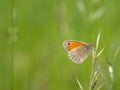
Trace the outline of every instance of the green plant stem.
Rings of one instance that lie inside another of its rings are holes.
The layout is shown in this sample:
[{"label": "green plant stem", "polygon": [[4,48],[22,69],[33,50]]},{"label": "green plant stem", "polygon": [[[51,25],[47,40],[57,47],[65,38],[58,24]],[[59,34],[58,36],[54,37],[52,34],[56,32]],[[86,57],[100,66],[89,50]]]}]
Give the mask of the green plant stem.
[{"label": "green plant stem", "polygon": [[90,83],[89,90],[92,90],[92,86],[93,76],[94,68],[93,67],[93,63],[92,61],[91,73],[90,79]]},{"label": "green plant stem", "polygon": [[92,87],[94,76],[93,78],[94,73],[94,69],[96,58],[93,58],[92,63],[91,71],[90,82],[89,90],[93,90]]},{"label": "green plant stem", "polygon": [[12,33],[8,33],[10,34],[10,90],[14,90],[14,47],[13,34],[13,30],[15,25],[14,24],[14,19],[13,15],[14,11],[13,8],[14,10],[14,0],[11,0],[11,28],[10,28]]},{"label": "green plant stem", "polygon": [[10,44],[10,75],[11,81],[10,79],[11,87],[10,85],[11,89],[9,90],[14,90],[14,43],[12,41]]}]

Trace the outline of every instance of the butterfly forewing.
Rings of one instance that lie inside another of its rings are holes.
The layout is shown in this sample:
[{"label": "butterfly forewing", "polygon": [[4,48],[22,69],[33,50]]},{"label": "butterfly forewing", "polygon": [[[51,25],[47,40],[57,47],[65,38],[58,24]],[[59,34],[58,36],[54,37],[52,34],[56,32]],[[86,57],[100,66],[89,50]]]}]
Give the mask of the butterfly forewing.
[{"label": "butterfly forewing", "polygon": [[83,46],[88,44],[86,43],[73,40],[67,40],[63,42],[63,46],[65,49],[65,50],[69,51],[80,46]]}]

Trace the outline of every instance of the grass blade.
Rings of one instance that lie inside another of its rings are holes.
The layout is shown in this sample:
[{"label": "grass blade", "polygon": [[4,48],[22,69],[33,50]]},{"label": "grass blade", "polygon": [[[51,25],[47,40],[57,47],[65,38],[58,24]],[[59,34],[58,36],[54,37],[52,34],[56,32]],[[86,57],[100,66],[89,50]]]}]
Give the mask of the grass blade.
[{"label": "grass blade", "polygon": [[81,84],[77,78],[76,79],[78,84],[81,90],[84,90]]},{"label": "grass blade", "polygon": [[98,58],[102,52],[103,52],[104,48],[102,49],[101,50],[97,55]]},{"label": "grass blade", "polygon": [[99,45],[100,36],[100,32],[99,31],[97,38],[96,45],[96,49],[95,51],[96,53]]},{"label": "grass blade", "polygon": [[100,90],[104,84],[104,83],[100,85],[97,89],[98,90]]}]

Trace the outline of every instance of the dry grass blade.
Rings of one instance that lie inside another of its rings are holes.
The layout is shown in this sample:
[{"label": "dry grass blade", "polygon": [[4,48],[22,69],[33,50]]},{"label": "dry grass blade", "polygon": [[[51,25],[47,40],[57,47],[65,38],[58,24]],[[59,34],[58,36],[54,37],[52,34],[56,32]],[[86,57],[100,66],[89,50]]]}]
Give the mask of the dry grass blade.
[{"label": "dry grass blade", "polygon": [[77,78],[76,79],[78,84],[81,90],[84,90],[81,84]]},{"label": "dry grass blade", "polygon": [[116,49],[114,57],[115,55],[115,58],[118,54],[120,50],[120,46]]},{"label": "dry grass blade", "polygon": [[99,31],[97,38],[96,45],[96,49],[95,51],[96,53],[99,45],[100,36],[100,32]]},{"label": "dry grass blade", "polygon": [[101,74],[101,73],[100,69],[97,69],[94,74],[93,77],[92,85],[92,89],[94,89],[96,85],[98,79]]},{"label": "dry grass blade", "polygon": [[104,84],[104,83],[100,85],[97,89],[98,90],[100,90]]},{"label": "dry grass blade", "polygon": [[98,58],[102,52],[103,52],[104,48],[102,49],[101,50],[97,55]]},{"label": "dry grass blade", "polygon": [[77,6],[78,8],[81,13],[85,12],[86,9],[84,3],[82,1],[78,1],[80,2],[77,2]]},{"label": "dry grass blade", "polygon": [[94,21],[100,19],[103,15],[105,11],[104,7],[100,7],[97,11],[93,12],[92,11],[89,15],[89,19],[92,21]]},{"label": "dry grass blade", "polygon": [[93,47],[92,56],[93,60],[95,60],[96,56],[95,49]]},{"label": "dry grass blade", "polygon": [[120,50],[120,45],[116,50],[114,56],[114,60],[115,60]]},{"label": "dry grass blade", "polygon": [[100,69],[98,70],[96,70],[94,74],[94,76],[95,80],[97,80],[101,73]]},{"label": "dry grass blade", "polygon": [[110,64],[108,68],[109,69],[108,72],[109,70],[111,80],[113,81],[113,76],[114,76],[113,72],[113,68]]}]

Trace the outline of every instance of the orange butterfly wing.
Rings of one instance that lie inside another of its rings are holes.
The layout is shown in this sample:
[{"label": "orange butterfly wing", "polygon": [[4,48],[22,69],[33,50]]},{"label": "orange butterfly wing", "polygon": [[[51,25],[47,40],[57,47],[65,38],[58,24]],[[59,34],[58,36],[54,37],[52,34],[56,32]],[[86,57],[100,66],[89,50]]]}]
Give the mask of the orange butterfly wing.
[{"label": "orange butterfly wing", "polygon": [[73,40],[66,40],[68,41],[64,41],[63,46],[67,51],[70,51],[75,48],[78,47],[82,46],[86,46],[87,44],[87,43],[75,41]]},{"label": "orange butterfly wing", "polygon": [[69,50],[71,50],[75,48],[80,46],[84,46],[85,44],[78,42],[70,42],[70,45],[68,47]]}]

